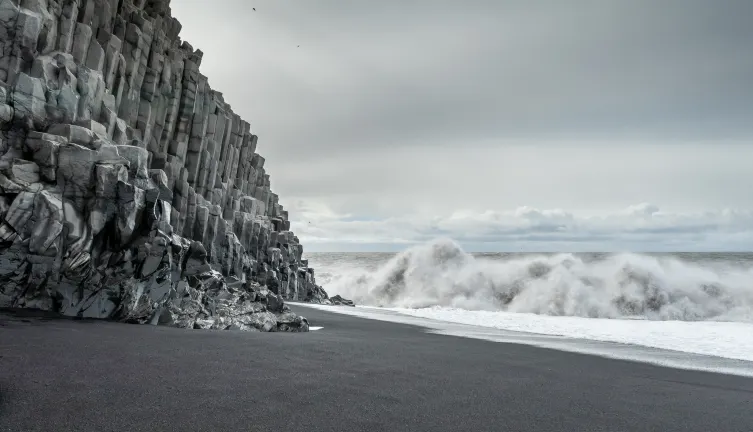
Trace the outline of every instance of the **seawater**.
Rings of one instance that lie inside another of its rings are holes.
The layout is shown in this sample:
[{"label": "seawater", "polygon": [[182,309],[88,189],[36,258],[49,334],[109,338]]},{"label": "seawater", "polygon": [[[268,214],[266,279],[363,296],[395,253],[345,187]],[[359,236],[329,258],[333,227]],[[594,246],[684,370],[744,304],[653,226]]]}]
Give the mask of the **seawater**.
[{"label": "seawater", "polygon": [[753,253],[668,253],[654,254],[620,253],[468,253],[452,240],[440,239],[396,253],[306,253],[310,265],[316,269],[317,280],[330,295],[339,294],[362,305],[395,308],[419,309],[433,307],[455,308],[472,311],[496,311],[593,318],[627,318],[652,320],[753,322]]}]

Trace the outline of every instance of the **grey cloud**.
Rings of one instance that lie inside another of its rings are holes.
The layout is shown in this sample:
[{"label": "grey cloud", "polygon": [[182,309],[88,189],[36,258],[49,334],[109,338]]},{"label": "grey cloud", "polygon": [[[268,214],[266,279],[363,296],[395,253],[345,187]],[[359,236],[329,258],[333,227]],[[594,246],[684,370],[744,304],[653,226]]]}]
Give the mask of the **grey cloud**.
[{"label": "grey cloud", "polygon": [[247,88],[227,97],[258,124],[269,156],[309,158],[327,151],[352,152],[375,146],[386,148],[419,143],[427,145],[449,142],[449,138],[488,141],[507,136],[533,135],[608,136],[655,136],[664,139],[710,136],[748,136],[751,131],[748,120],[753,114],[753,56],[748,55],[753,34],[748,18],[753,15],[753,3],[745,1],[557,1],[396,1],[254,2],[258,12],[250,12],[247,0],[225,0],[214,14],[188,0],[175,11],[186,21],[185,33],[197,35],[216,19],[218,26],[238,25],[231,38],[221,39],[226,29],[209,41],[207,50],[248,50],[248,55],[218,66],[222,71],[217,88],[245,82]]},{"label": "grey cloud", "polygon": [[565,213],[558,211],[538,212],[541,216],[537,221],[525,216],[531,212],[518,210],[513,212],[493,213],[423,219],[415,217],[397,218],[363,222],[334,217],[315,221],[313,226],[297,222],[293,223],[307,244],[315,250],[325,250],[335,245],[360,245],[361,249],[375,248],[379,245],[388,250],[387,244],[419,244],[443,237],[452,238],[469,249],[513,251],[521,249],[555,251],[615,251],[628,247],[632,250],[716,250],[720,248],[730,250],[747,250],[753,245],[753,211],[722,211],[698,213],[676,213],[660,211],[650,214],[631,211],[620,211],[597,217]]},{"label": "grey cloud", "polygon": [[632,203],[647,201],[673,208],[717,209],[727,207],[753,207],[753,197],[741,185],[753,184],[753,171],[749,168],[753,155],[753,146],[722,145],[687,145],[680,149],[644,144],[628,143],[617,145],[613,143],[569,144],[554,148],[513,145],[506,148],[480,150],[460,142],[456,147],[423,151],[413,149],[375,150],[347,157],[337,156],[313,162],[290,163],[284,175],[273,176],[273,187],[278,188],[286,206],[294,198],[324,201],[338,211],[351,213],[404,214],[425,209],[443,214],[462,209],[483,210],[505,210],[525,205],[543,208],[560,208],[568,210],[623,208]]},{"label": "grey cloud", "polygon": [[[632,203],[649,201],[678,211],[732,207],[753,208],[753,195],[742,187],[753,183],[753,145],[753,58],[751,50],[753,3],[747,0],[545,0],[489,1],[253,0],[173,0],[174,13],[184,24],[183,37],[205,52],[202,71],[260,137],[259,150],[265,157],[274,190],[296,218],[297,202],[315,203],[339,213],[350,213],[351,222],[414,214],[449,214],[456,210],[482,211],[512,209],[523,205],[572,211],[620,209]],[[635,239],[657,235],[670,245],[674,227],[652,227],[665,232],[589,235],[595,241],[632,245]],[[398,234],[387,240],[365,231],[359,244],[401,241]],[[414,230],[425,237],[453,233],[427,224]],[[692,229],[711,232],[707,226],[684,228],[683,238],[690,238]],[[556,231],[561,221],[537,229]],[[733,246],[743,240],[718,235]]]}]

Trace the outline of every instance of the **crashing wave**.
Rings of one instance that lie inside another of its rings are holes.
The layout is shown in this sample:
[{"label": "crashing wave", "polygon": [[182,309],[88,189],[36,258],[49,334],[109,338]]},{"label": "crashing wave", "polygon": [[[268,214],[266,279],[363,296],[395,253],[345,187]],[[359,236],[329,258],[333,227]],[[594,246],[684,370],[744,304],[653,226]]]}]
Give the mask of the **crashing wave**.
[{"label": "crashing wave", "polygon": [[753,322],[753,270],[721,266],[693,264],[678,259],[634,254],[615,254],[594,261],[574,254],[540,255],[498,260],[470,255],[452,240],[441,239],[409,249],[396,255],[376,270],[350,267],[323,269],[322,276],[329,276],[328,289],[352,299],[358,304],[386,307],[421,308],[436,306],[478,310],[518,312],[557,316],[573,316],[597,318],[635,317],[654,320],[716,320]]}]

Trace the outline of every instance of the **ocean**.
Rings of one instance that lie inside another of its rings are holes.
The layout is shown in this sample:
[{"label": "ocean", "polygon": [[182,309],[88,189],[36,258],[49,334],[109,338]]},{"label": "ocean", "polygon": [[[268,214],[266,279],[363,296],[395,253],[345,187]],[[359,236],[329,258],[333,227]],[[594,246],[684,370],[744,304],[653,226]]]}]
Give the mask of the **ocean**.
[{"label": "ocean", "polygon": [[430,319],[436,321],[546,335],[622,343],[744,360],[753,362],[753,253],[660,253],[654,254],[620,253],[468,253],[452,240],[437,240],[395,253],[305,253],[310,265],[315,269],[317,281],[331,296],[337,294],[355,301],[363,312],[388,311],[393,314]]}]

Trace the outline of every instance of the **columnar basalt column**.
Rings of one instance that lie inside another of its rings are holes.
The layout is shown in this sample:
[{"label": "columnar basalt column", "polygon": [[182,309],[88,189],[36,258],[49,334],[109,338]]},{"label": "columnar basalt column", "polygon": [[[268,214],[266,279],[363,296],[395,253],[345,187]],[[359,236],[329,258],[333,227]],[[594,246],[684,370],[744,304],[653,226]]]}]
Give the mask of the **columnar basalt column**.
[{"label": "columnar basalt column", "polygon": [[306,320],[292,314],[283,304],[284,299],[328,300],[325,292],[314,283],[313,272],[301,258],[299,241],[290,231],[288,215],[273,192],[250,124],[239,117],[200,71],[203,53],[179,38],[181,24],[171,16],[169,0],[0,0],[0,223],[0,307],[39,308],[67,315],[196,328],[228,328],[270,330],[308,330]]}]

